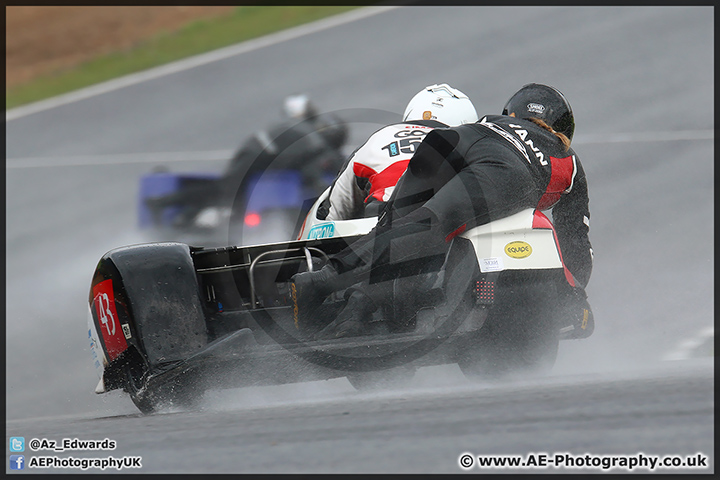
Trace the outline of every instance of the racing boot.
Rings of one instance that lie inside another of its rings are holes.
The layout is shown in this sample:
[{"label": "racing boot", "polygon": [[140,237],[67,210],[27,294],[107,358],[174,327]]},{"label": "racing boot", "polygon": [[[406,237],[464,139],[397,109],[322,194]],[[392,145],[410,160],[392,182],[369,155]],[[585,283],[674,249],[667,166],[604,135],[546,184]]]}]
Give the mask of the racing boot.
[{"label": "racing boot", "polygon": [[369,324],[372,318],[372,314],[377,308],[376,303],[367,295],[358,289],[349,289],[350,294],[346,305],[337,318],[313,336],[315,340],[326,340],[365,335],[370,331]]},{"label": "racing boot", "polygon": [[568,337],[572,339],[581,339],[589,337],[594,332],[594,317],[584,289],[575,286],[568,295],[566,301],[566,316],[569,320],[569,325],[572,325],[573,329],[569,333]]},{"label": "racing boot", "polygon": [[327,296],[337,290],[337,279],[339,275],[332,265],[327,264],[321,270],[310,272],[304,272],[296,274],[291,278],[289,287],[290,293],[293,303],[293,318],[296,328],[306,332],[314,326],[313,318],[318,315],[318,311]]},{"label": "racing boot", "polygon": [[573,333],[573,338],[580,339],[589,337],[593,333],[595,324],[594,323],[594,316],[590,306],[586,299],[585,299],[576,311],[576,321],[575,323],[576,327]]}]

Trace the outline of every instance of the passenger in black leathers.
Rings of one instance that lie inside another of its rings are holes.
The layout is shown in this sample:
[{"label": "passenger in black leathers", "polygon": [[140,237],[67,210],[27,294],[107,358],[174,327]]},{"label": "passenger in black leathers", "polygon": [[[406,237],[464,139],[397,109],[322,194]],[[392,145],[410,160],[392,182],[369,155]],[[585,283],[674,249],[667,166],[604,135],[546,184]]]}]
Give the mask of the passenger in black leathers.
[{"label": "passenger in black leathers", "polygon": [[327,187],[326,176],[334,176],[340,169],[346,157],[342,149],[348,137],[348,127],[344,121],[332,113],[319,114],[317,109],[305,95],[291,95],[284,100],[283,108],[286,119],[248,137],[232,158],[221,177],[215,182],[194,185],[171,194],[146,200],[147,205],[158,214],[164,207],[177,206],[183,208],[175,224],[185,224],[204,208],[210,206],[231,206],[244,177],[270,170],[296,170],[300,172],[304,186],[317,196]]},{"label": "passenger in black leathers", "polygon": [[575,128],[572,110],[562,94],[554,88],[530,83],[511,97],[501,115],[486,115],[476,123],[431,131],[418,148],[374,229],[331,259],[329,265],[318,271],[298,274],[293,277],[299,315],[309,314],[328,293],[352,286],[347,306],[336,320],[319,333],[318,338],[331,338],[363,334],[373,310],[388,300],[388,288],[377,288],[381,281],[438,270],[443,262],[452,238],[466,230],[513,214],[527,208],[550,209],[567,271],[567,295],[574,298],[589,312],[584,291],[592,271],[592,250],[589,238],[589,205],[587,183],[579,158],[569,145]]}]

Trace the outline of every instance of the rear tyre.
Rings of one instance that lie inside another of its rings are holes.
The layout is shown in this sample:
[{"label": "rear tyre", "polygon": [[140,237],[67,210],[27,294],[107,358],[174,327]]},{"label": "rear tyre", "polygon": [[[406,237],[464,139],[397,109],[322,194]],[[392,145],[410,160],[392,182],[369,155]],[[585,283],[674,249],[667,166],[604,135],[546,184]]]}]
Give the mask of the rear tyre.
[{"label": "rear tyre", "polygon": [[470,336],[458,352],[458,364],[465,377],[474,380],[498,380],[512,376],[541,375],[551,371],[556,359],[559,343],[559,330],[555,321],[549,295],[537,295],[538,286],[515,286],[508,293],[513,299],[494,305],[483,327],[476,333]]}]

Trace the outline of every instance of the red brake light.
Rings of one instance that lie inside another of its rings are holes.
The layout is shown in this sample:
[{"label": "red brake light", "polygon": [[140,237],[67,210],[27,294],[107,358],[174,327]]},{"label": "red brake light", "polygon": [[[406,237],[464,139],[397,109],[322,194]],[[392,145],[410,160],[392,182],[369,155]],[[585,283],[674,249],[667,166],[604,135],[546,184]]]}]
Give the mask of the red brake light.
[{"label": "red brake light", "polygon": [[244,222],[247,226],[252,227],[259,225],[261,222],[261,218],[259,214],[255,213],[250,213],[245,216]]}]

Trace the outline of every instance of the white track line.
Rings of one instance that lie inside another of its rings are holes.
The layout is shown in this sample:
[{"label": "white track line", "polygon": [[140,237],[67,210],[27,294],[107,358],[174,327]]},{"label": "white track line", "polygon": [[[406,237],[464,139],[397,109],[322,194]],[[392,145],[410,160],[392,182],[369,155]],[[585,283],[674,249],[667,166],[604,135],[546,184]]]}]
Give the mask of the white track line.
[{"label": "white track line", "polygon": [[6,160],[6,169],[60,167],[83,166],[116,165],[139,163],[171,163],[193,161],[230,161],[234,150],[215,150],[213,151],[187,152],[166,152],[98,155],[89,155],[71,156],[14,158]]},{"label": "white track line", "polygon": [[[6,169],[103,165],[113,165],[137,163],[170,163],[192,161],[210,161],[229,160],[234,152],[230,150],[216,150],[212,151],[138,153],[132,154],[111,154],[51,157],[26,157],[10,158],[6,160]],[[588,135],[584,137],[579,136],[573,140],[573,145],[580,145],[597,143],[644,142],[671,141],[702,140],[712,140],[714,136],[714,130],[694,130],[690,131],[662,132],[645,132],[629,134],[607,134],[602,136],[594,136]]]},{"label": "white track line", "polygon": [[6,121],[13,120],[24,116],[109,92],[132,85],[231,57],[300,37],[309,34],[335,27],[397,8],[397,6],[383,6],[381,7],[365,7],[295,27],[262,37],[164,65],[137,73],[125,76],[66,94],[12,109],[6,111]]},{"label": "white track line", "polygon": [[[675,350],[667,354],[663,358],[664,361],[684,360],[696,357],[700,354],[704,356],[708,354],[696,351],[707,342],[711,341],[714,337],[714,326],[710,326],[701,331],[695,336],[682,341]],[[714,351],[710,354],[714,356]]]},{"label": "white track line", "polygon": [[692,140],[710,140],[714,139],[714,130],[694,130],[688,131],[667,131],[647,132],[619,134],[592,134],[578,135],[573,138],[573,146],[580,145],[592,144],[650,142]]}]

